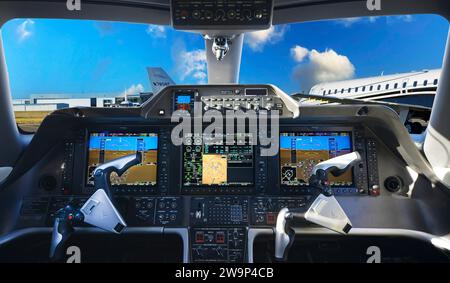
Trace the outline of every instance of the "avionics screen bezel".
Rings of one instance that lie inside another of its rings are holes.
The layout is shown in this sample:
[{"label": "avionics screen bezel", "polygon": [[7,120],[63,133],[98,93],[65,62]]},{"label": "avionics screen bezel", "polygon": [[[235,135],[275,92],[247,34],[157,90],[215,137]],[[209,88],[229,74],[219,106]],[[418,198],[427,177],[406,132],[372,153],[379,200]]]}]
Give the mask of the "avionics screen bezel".
[{"label": "avionics screen bezel", "polygon": [[[307,185],[290,185],[282,184],[281,180],[282,176],[281,167],[281,155],[280,157],[281,149],[281,136],[288,134],[296,135],[304,133],[347,133],[350,138],[350,151],[354,151],[354,147],[355,143],[354,138],[354,128],[340,127],[338,128],[313,128],[315,129],[307,128],[285,128],[280,130],[279,137],[280,147],[278,155],[278,161],[277,165],[278,175],[278,181],[277,181],[282,192],[287,193],[297,193],[301,192],[310,193],[309,189],[311,188],[309,184]],[[334,185],[330,187],[334,188],[356,188],[355,170],[352,169],[352,185]]]},{"label": "avionics screen bezel", "polygon": [[109,130],[101,129],[90,129],[86,131],[85,146],[85,156],[83,181],[86,188],[93,188],[94,185],[88,183],[88,178],[89,152],[91,135],[96,133],[113,134],[149,134],[156,135],[157,139],[157,150],[156,173],[156,184],[146,184],[144,185],[140,184],[132,185],[128,184],[112,185],[111,186],[115,192],[119,192],[122,190],[132,189],[134,191],[140,191],[148,193],[153,193],[158,186],[159,182],[159,171],[160,151],[159,153],[160,145],[160,136],[159,131],[150,129],[151,130],[142,129],[134,130],[117,130],[113,129]]},{"label": "avionics screen bezel", "polygon": [[186,186],[184,183],[184,172],[185,174],[184,165],[184,161],[183,157],[185,148],[186,145],[182,144],[180,151],[181,156],[180,159],[180,180],[181,194],[203,194],[207,195],[212,194],[247,194],[253,192],[255,188],[256,176],[256,170],[255,166],[256,162],[256,145],[250,145],[252,148],[252,152],[253,156],[252,161],[252,180],[251,184],[243,185],[202,185],[196,185]]},{"label": "avionics screen bezel", "polygon": [[[181,111],[185,111],[188,113],[194,113],[195,107],[195,103],[197,99],[198,95],[198,91],[197,90],[189,89],[178,89],[172,92],[172,112]],[[190,98],[189,107],[190,105],[190,110],[177,110],[176,107],[178,105],[177,98],[180,96],[189,96]]]}]

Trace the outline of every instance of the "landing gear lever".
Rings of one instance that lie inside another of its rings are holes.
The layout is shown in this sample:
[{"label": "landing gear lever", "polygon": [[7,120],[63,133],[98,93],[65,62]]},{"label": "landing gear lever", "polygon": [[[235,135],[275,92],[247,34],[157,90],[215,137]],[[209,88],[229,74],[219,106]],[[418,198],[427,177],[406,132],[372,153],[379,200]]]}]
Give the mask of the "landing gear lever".
[{"label": "landing gear lever", "polygon": [[95,192],[84,204],[80,209],[75,209],[72,205],[68,205],[61,209],[56,214],[53,229],[50,251],[50,259],[53,261],[59,261],[64,255],[63,249],[65,243],[74,231],[74,225],[83,223],[87,223],[107,231],[119,234],[127,226],[121,215],[112,202],[113,198],[110,189],[110,176],[112,172],[116,172],[120,176],[128,169],[133,166],[141,163],[142,157],[141,153],[137,153],[112,160],[97,167],[93,172]]},{"label": "landing gear lever", "polygon": [[303,219],[329,229],[345,235],[349,232],[352,227],[351,223],[344,211],[332,194],[332,190],[328,181],[328,172],[336,177],[341,175],[351,168],[362,159],[358,152],[353,152],[348,154],[343,155],[321,162],[314,166],[309,182],[310,186],[317,190],[317,196],[306,211],[298,209],[293,209],[283,208],[278,214],[275,231],[275,260],[282,262],[287,260],[288,253],[294,241],[295,236],[295,232],[292,228],[292,221],[296,219]]}]

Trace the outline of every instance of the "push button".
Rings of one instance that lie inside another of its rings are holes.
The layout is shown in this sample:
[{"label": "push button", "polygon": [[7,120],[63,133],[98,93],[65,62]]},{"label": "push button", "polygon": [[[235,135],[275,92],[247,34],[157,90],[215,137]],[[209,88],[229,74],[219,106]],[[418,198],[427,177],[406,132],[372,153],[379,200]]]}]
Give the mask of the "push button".
[{"label": "push button", "polygon": [[267,213],[266,220],[268,225],[272,225],[276,223],[276,221],[275,214],[271,213]]},{"label": "push button", "polygon": [[202,232],[196,232],[195,237],[195,242],[199,244],[204,243],[204,233]]},{"label": "push button", "polygon": [[217,244],[221,244],[225,243],[225,236],[223,232],[217,232],[216,235],[216,242]]}]

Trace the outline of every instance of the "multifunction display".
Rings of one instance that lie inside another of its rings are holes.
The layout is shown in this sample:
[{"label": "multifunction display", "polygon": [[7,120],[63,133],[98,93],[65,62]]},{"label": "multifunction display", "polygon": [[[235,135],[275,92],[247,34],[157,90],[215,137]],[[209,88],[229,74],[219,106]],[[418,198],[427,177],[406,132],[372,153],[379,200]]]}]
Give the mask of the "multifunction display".
[{"label": "multifunction display", "polygon": [[187,138],[188,142],[183,147],[183,184],[185,187],[206,186],[251,186],[254,182],[254,151],[249,139],[248,135],[234,135],[226,137],[212,137],[204,136],[203,137],[193,135]]},{"label": "multifunction display", "polygon": [[94,185],[93,174],[95,168],[104,163],[121,157],[139,152],[142,154],[142,162],[139,164],[130,168],[120,177],[116,173],[111,174],[111,184],[114,186],[154,186],[157,182],[157,166],[158,144],[158,138],[157,134],[149,133],[91,133],[89,138],[87,174],[87,185]]},{"label": "multifunction display", "polygon": [[[281,185],[286,186],[308,186],[311,173],[315,165],[323,161],[352,152],[351,132],[296,132],[294,133],[280,133],[280,167]],[[329,181],[331,186],[353,186],[353,174],[350,170],[337,178],[329,174]]]}]

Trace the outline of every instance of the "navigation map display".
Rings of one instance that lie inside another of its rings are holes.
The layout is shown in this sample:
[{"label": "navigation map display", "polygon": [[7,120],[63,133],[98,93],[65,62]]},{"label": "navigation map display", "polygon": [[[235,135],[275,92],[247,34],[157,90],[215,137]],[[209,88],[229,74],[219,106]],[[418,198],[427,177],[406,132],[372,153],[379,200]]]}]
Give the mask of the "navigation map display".
[{"label": "navigation map display", "polygon": [[249,140],[247,136],[234,135],[233,140],[233,144],[227,144],[226,138],[218,140],[209,139],[206,137],[195,137],[191,138],[192,142],[183,146],[183,183],[184,187],[201,186],[249,186],[253,185],[254,179],[254,159],[253,146],[249,144]]},{"label": "navigation map display", "polygon": [[155,186],[157,183],[157,160],[158,138],[157,134],[147,133],[91,133],[89,141],[87,173],[87,185],[94,185],[93,172],[97,166],[114,159],[139,152],[141,152],[143,159],[141,163],[130,168],[120,177],[114,173],[111,174],[111,185],[116,186]]},{"label": "navigation map display", "polygon": [[[288,186],[309,186],[309,178],[314,167],[318,163],[332,158],[338,156],[352,152],[351,136],[351,132],[302,132],[298,133],[280,133],[280,149],[281,185]],[[339,177],[335,177],[330,174],[328,177],[331,186],[335,186],[340,187],[353,185],[353,172],[350,170]]]}]

